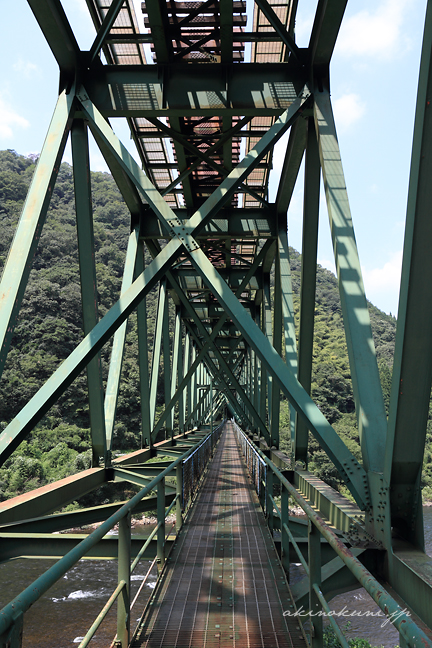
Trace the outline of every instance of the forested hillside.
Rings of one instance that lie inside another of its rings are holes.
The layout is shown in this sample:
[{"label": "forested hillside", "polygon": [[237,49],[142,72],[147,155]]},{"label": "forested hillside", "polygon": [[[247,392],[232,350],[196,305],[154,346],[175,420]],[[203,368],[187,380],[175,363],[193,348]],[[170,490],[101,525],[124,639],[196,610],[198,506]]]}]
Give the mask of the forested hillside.
[{"label": "forested hillside", "polygon": [[[68,164],[62,164],[28,284],[5,370],[0,385],[0,427],[5,427],[82,338],[79,271],[77,253],[72,170]],[[90,465],[88,408],[85,392],[86,377],[83,373],[51,409],[28,441],[22,444],[0,470],[0,500],[85,468]],[[359,451],[349,367],[336,279],[328,270],[318,268],[314,357],[313,396],[322,411],[351,449],[358,455]],[[119,296],[129,225],[128,213],[110,174],[92,173],[99,310],[101,317]],[[13,151],[1,151],[0,156],[0,217],[2,229],[0,240],[0,270],[2,270],[35,166],[33,159],[18,155]],[[115,450],[128,450],[140,434],[139,413],[136,318],[130,317],[114,440]],[[388,405],[396,320],[371,306],[371,318],[385,400]],[[336,473],[316,442],[311,440],[311,468],[335,487],[339,485]],[[427,497],[432,499],[432,468],[430,448],[431,434],[428,429],[428,449],[425,455],[425,484]],[[296,309],[300,282],[300,255],[291,249],[291,262]],[[157,294],[154,290],[147,299],[149,348],[152,343]],[[287,402],[282,402],[281,415],[283,447],[289,451]],[[110,349],[109,343],[102,349],[103,371],[106,380]],[[162,403],[164,390],[161,384],[160,398]],[[98,498],[104,498],[106,493],[100,492]]]}]

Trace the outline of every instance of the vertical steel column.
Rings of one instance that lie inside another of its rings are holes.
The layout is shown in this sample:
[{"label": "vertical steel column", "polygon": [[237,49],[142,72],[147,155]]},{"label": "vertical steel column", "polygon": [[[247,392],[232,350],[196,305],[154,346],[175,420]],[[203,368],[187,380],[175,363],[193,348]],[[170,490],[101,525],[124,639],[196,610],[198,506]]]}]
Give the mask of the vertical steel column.
[{"label": "vertical steel column", "polygon": [[[78,248],[84,335],[88,334],[98,322],[98,303],[94,248],[94,238],[91,187],[87,127],[82,120],[75,120],[72,127],[71,138],[73,162],[74,190],[75,196]],[[103,384],[102,377],[101,356],[100,351],[88,364],[86,368],[87,376],[89,407],[92,447],[92,466],[98,466],[101,456],[107,464],[107,443],[105,421],[103,405]],[[108,443],[108,452],[110,447]]]},{"label": "vertical steel column", "polygon": [[[264,332],[270,343],[273,345],[272,316],[272,309],[270,285],[270,273],[264,273],[264,287],[263,294],[264,316]],[[267,395],[266,412],[263,420],[268,422],[270,428],[272,424],[271,414],[272,416],[272,390],[273,378],[270,372],[266,372],[266,381]]]},{"label": "vertical steel column", "polygon": [[118,582],[123,580],[126,584],[118,598],[117,609],[117,636],[115,644],[120,648],[128,648],[130,640],[130,576],[131,554],[131,516],[129,512],[127,515],[120,520],[118,534]]},{"label": "vertical steel column", "polygon": [[[138,350],[139,373],[140,379],[140,397],[142,428],[142,447],[150,447],[152,444],[150,420],[150,400],[149,377],[148,346],[147,314],[146,303],[146,297],[140,301],[137,307]],[[143,241],[139,239],[136,261],[135,273],[137,278],[144,270],[144,250]]]},{"label": "vertical steel column", "polygon": [[323,619],[320,613],[322,612],[322,606],[314,589],[314,585],[321,588],[321,534],[315,525],[309,519],[308,526],[308,555],[309,577],[309,608],[311,615],[310,619],[311,639],[311,644],[312,648],[323,648]]},{"label": "vertical steel column", "polygon": [[[289,257],[289,253],[286,224],[284,219],[282,228],[279,223],[278,244],[278,251],[280,259],[281,277],[281,291],[283,318],[283,325],[285,344],[285,359],[286,363],[296,377],[297,375],[297,355],[296,342],[295,319],[292,284]],[[294,408],[290,402],[289,408],[290,416],[290,421],[291,441],[294,438],[296,413]]]},{"label": "vertical steel column", "polygon": [[419,80],[409,186],[400,294],[388,428],[385,469],[386,484],[390,484],[391,524],[399,535],[419,546],[424,548],[424,536],[421,491],[421,477],[430,401],[432,373],[432,257],[431,253],[432,235],[431,207],[432,201],[432,119],[430,102],[432,95],[432,2],[427,8]]},{"label": "vertical steel column", "polygon": [[[178,348],[178,385],[180,385],[183,379],[184,375],[184,364],[183,341],[181,319],[181,309],[179,309],[180,323],[180,332]],[[186,395],[186,391],[187,390],[183,389],[180,395],[178,403],[178,415],[179,433],[184,435],[185,429],[185,424]]]},{"label": "vertical steel column", "polygon": [[165,477],[157,485],[157,520],[158,524],[157,537],[157,556],[158,570],[161,571],[164,565],[165,559]]},{"label": "vertical steel column", "polygon": [[177,533],[181,527],[183,522],[182,513],[182,504],[183,482],[183,464],[181,461],[176,468],[176,495],[177,499],[176,504],[176,527]]},{"label": "vertical steel column", "polygon": [[[192,377],[186,388],[185,395],[186,396],[185,403],[185,422],[189,419],[192,411],[192,395],[191,393]],[[190,336],[188,332],[186,332],[185,346],[184,365],[184,376],[186,376],[192,363],[190,359]]]},{"label": "vertical steel column", "polygon": [[160,284],[159,291],[157,314],[155,325],[153,348],[151,377],[150,390],[150,417],[151,431],[154,428],[157,394],[158,381],[162,341],[163,323],[165,307],[166,291],[166,280],[162,280]]},{"label": "vertical steel column", "polygon": [[[169,318],[169,305],[168,294],[167,292],[164,308],[163,322],[162,326],[163,334],[162,338],[163,352],[164,385],[164,395],[165,407],[167,407],[171,397],[171,374],[170,341]],[[165,428],[165,439],[171,438],[173,434],[172,422],[172,409],[166,421]]]},{"label": "vertical steel column", "polygon": [[[170,401],[174,396],[176,391],[177,381],[179,374],[179,357],[181,359],[181,346],[182,342],[181,335],[181,317],[180,310],[177,306],[175,314],[175,324],[172,359],[171,382]],[[170,427],[173,434],[174,427],[174,407],[169,415],[170,423]],[[180,384],[181,380],[180,378],[177,383]],[[180,401],[183,399],[180,395]]]},{"label": "vertical steel column", "polygon": [[[282,294],[281,271],[281,262],[280,245],[278,245],[275,257],[275,278],[274,293],[273,326],[273,345],[276,351],[281,355],[282,347]],[[279,449],[279,431],[280,409],[280,389],[276,380],[272,380],[272,390],[271,405],[269,402],[269,409],[271,407],[270,427],[271,441],[271,446]]]},{"label": "vertical steel column", "polygon": [[[260,393],[261,379],[260,381],[261,373],[260,360],[257,355],[255,351],[251,347],[251,350],[254,355],[255,368],[254,383],[255,383],[254,394],[255,398],[254,399],[255,410],[260,412]],[[255,323],[259,328],[260,322],[260,309],[256,307],[255,318]],[[254,422],[256,434],[260,437],[260,429],[258,425]]]},{"label": "vertical steel column", "polygon": [[[107,382],[104,407],[107,444],[110,453],[112,449],[112,442],[118,398],[120,387],[121,372],[123,360],[127,329],[128,319],[115,332],[112,346],[108,378]],[[139,226],[130,233],[127,249],[121,288],[121,295],[124,294],[133,282],[138,248]]]},{"label": "vertical steel column", "polygon": [[[319,154],[313,118],[309,118],[305,164],[304,197],[302,243],[301,286],[300,297],[300,317],[298,359],[298,380],[310,396],[311,390],[311,382],[313,347],[316,279],[320,183],[320,169]],[[294,453],[295,460],[302,461],[307,468],[308,429],[305,423],[301,418],[297,416],[296,423]]]},{"label": "vertical steel column", "polygon": [[274,483],[274,475],[272,470],[267,469],[267,490],[266,495],[267,499],[266,503],[267,519],[267,523],[271,533],[273,532],[274,526],[274,506],[271,497],[273,497]]},{"label": "vertical steel column", "polygon": [[378,481],[371,490],[372,496],[378,500],[379,474],[383,472],[384,465],[386,430],[386,416],[369,315],[365,294],[347,193],[329,93],[327,89],[314,93],[314,110],[315,124],[318,136],[318,143],[333,244],[351,373],[362,454],[365,470],[369,471],[369,480]]},{"label": "vertical steel column", "polygon": [[[193,429],[195,420],[194,418],[196,416],[190,416],[195,412],[195,408],[198,400],[197,395],[197,369],[193,375],[191,379],[191,408],[188,412],[188,417],[190,422],[189,424]],[[192,343],[191,358],[191,365],[195,361],[196,355],[196,348],[194,343]]]},{"label": "vertical steel column", "polygon": [[289,528],[289,495],[288,491],[282,483],[281,486],[281,538],[281,560],[283,568],[287,576],[289,582],[290,556],[290,541],[288,532]]},{"label": "vertical steel column", "polygon": [[[267,404],[267,373],[263,361],[260,364],[260,406],[259,413],[261,418],[265,423],[267,420],[267,410],[266,412]],[[266,321],[265,300],[263,295],[263,299],[261,305],[261,329],[265,336],[266,334]]]}]

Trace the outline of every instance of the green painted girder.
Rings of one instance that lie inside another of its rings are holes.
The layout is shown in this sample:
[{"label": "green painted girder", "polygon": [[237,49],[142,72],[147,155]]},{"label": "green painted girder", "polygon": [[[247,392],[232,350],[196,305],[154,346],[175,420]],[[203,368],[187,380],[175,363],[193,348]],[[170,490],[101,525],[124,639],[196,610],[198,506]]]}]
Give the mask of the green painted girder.
[{"label": "green painted girder", "polygon": [[[138,353],[139,374],[140,378],[139,382],[142,434],[141,441],[142,447],[146,447],[151,446],[151,429],[149,373],[148,343],[147,336],[147,319],[146,298],[144,297],[137,306]],[[135,269],[135,280],[144,270],[144,249],[142,240],[139,240]]]},{"label": "green painted girder", "polygon": [[[88,139],[87,127],[82,120],[75,119],[72,126],[71,137],[73,164],[74,187],[81,292],[83,315],[84,334],[88,335],[98,321],[98,297],[94,249],[94,238]],[[101,457],[106,464],[107,443],[103,403],[103,387],[101,357],[100,352],[87,364],[87,378],[91,435],[92,441],[92,466],[98,466]]]},{"label": "green painted girder", "polygon": [[74,94],[62,92],[59,97],[22,211],[2,275],[0,286],[0,376],[3,370],[31,267],[36,249],[45,220],[49,204],[70,128],[74,111]]},{"label": "green painted girder", "polygon": [[82,370],[134,309],[140,301],[153,287],[179,253],[181,246],[180,242],[176,239],[170,242],[136,280],[132,285],[100,321],[93,330],[75,349],[55,372],[4,430],[0,436],[0,456],[2,464],[12,452],[41,419],[55,401],[67,388]]},{"label": "green painted girder", "polygon": [[[64,556],[88,536],[80,534],[54,534],[34,533],[30,534],[20,533],[0,533],[1,561],[5,562],[19,557],[34,558],[60,558]],[[97,559],[118,559],[118,538],[107,534],[83,558],[84,560]],[[135,558],[146,541],[145,537],[131,535],[131,558]],[[156,554],[156,538],[151,542],[141,557],[142,560],[152,560]],[[165,543],[167,552],[174,541],[174,537],[167,539]]]},{"label": "green painted girder", "polygon": [[[278,240],[278,249],[277,258],[279,258],[280,270],[280,290],[282,305],[283,330],[285,357],[286,364],[290,367],[296,377],[297,375],[297,352],[294,303],[290,264],[286,221],[280,219],[280,225]],[[290,403],[290,419],[291,439],[294,439],[296,414],[292,405]]]},{"label": "green painted girder", "polygon": [[324,90],[315,93],[314,116],[332,238],[347,345],[363,461],[366,470],[377,473],[382,473],[384,465],[386,430],[386,416],[369,315],[347,193],[333,116],[329,92]]},{"label": "green painted girder", "polygon": [[61,75],[60,82],[61,82],[60,89],[66,88],[66,83],[74,79],[76,71],[81,61],[82,55],[61,3],[60,0],[28,0],[28,3],[34,15],[59,66]]},{"label": "green painted girder", "polygon": [[[90,99],[105,117],[160,117],[202,115],[241,116],[278,116],[293,102],[308,80],[305,71],[290,67],[285,63],[244,63],[232,66],[227,77],[225,65],[214,63],[202,63],[198,65],[170,64],[159,64],[142,66],[112,65],[98,66],[84,71],[82,80]],[[137,103],[131,90],[140,87],[140,99]]]},{"label": "green painted girder", "polygon": [[432,170],[432,121],[429,105],[432,89],[432,5],[428,3],[421,60],[411,165],[402,270],[388,427],[385,469],[386,484],[390,484],[391,525],[396,528],[399,535],[424,548],[422,508],[420,484],[431,390],[432,370],[432,314],[431,283],[432,269],[430,249],[432,238],[430,207],[432,200],[430,179]]},{"label": "green painted girder", "polygon": [[[207,361],[211,372],[215,379],[217,376],[225,382],[228,379],[232,385],[238,392],[247,408],[267,439],[271,438],[265,424],[244,391],[237,379],[231,371],[224,359],[217,349],[213,348],[217,360],[219,364],[219,370],[211,357],[207,353]],[[202,325],[194,310],[190,304],[188,304],[188,310],[192,316],[198,329],[198,335],[194,330],[193,332],[198,345],[203,346],[200,337],[207,341],[210,337]]]},{"label": "green painted girder", "polygon": [[0,504],[0,525],[8,523],[46,515],[60,508],[100,486],[108,480],[111,473],[105,468],[92,468],[75,475],[71,476],[10,499]]},{"label": "green painted girder", "polygon": [[328,74],[328,69],[344,14],[347,4],[347,0],[332,0],[332,3],[325,0],[319,0],[316,12],[308,49],[309,63],[314,69],[314,73],[323,73]]},{"label": "green painted girder", "polygon": [[307,130],[307,119],[303,118],[297,120],[293,125],[290,131],[288,142],[281,174],[275,203],[276,209],[277,216],[286,216],[293,193],[303,156],[306,144]]},{"label": "green painted girder", "polygon": [[166,230],[172,236],[176,235],[189,252],[197,246],[196,242],[190,240],[191,235],[199,231],[229,200],[235,192],[239,185],[251,172],[297,118],[310,96],[309,90],[305,87],[297,98],[254,147],[243,159],[199,209],[187,222],[182,224],[115,135],[95,106],[91,103],[84,89],[80,89],[79,98],[83,109],[89,119],[90,128],[102,137],[119,164],[131,179],[150,205]]},{"label": "green painted girder", "polygon": [[[232,209],[225,207],[210,221],[206,225],[197,236],[197,240],[207,240],[211,235],[212,239],[224,239],[228,236],[244,239],[266,239],[277,236],[277,221],[274,207],[272,204],[270,209],[263,208],[261,212],[255,209]],[[142,220],[140,236],[145,239],[162,238],[164,233],[160,221],[151,210],[147,208],[145,216]],[[192,216],[193,210],[181,210],[175,209],[174,212],[180,220],[186,220]]]},{"label": "green painted girder", "polygon": [[192,261],[198,272],[216,296],[242,332],[245,338],[258,355],[266,368],[279,383],[281,388],[295,408],[298,414],[304,418],[309,428],[335,465],[361,509],[368,509],[370,504],[367,476],[364,470],[336,433],[315,404],[299,383],[291,371],[260,330],[247,314],[233,293],[201,250],[196,249],[191,256]]},{"label": "green painted girder", "polygon": [[124,4],[124,0],[113,0],[109,7],[101,26],[98,31],[97,35],[90,49],[89,58],[89,63],[92,64],[96,58],[97,58],[106,38],[110,31],[121,9]]},{"label": "green painted girder", "polygon": [[[328,601],[340,594],[351,591],[358,588],[358,581],[352,573],[339,557],[336,557],[322,565],[320,588]],[[290,586],[297,610],[301,608],[306,615],[310,608],[309,601],[309,578],[306,576],[296,583]],[[374,553],[363,548],[356,548],[354,547],[350,549],[351,553],[361,561],[369,571],[375,570],[377,561]],[[297,562],[298,558],[295,556],[293,561]]]},{"label": "green painted girder", "polygon": [[[87,508],[65,513],[59,513],[47,516],[27,519],[2,525],[0,531],[18,533],[50,533],[70,529],[79,528],[91,524],[104,521],[127,502],[125,500],[113,503]],[[133,513],[140,513],[156,510],[156,496],[149,496],[142,499],[138,505],[133,509]],[[165,502],[166,506],[170,505],[174,499],[174,494],[171,493],[166,495]],[[148,474],[153,477],[157,476],[162,469],[154,469],[152,473],[148,468]]]},{"label": "green painted girder", "polygon": [[[107,448],[111,451],[118,397],[120,388],[120,380],[126,339],[127,325],[127,319],[117,330],[114,335],[105,395],[104,408]],[[127,249],[121,288],[121,296],[133,284],[135,268],[138,249],[138,236],[139,226],[130,233]]]},{"label": "green painted girder", "polygon": [[160,358],[162,347],[163,321],[165,316],[165,302],[167,298],[166,279],[160,282],[157,311],[154,333],[152,363],[150,385],[150,429],[153,430],[155,419],[158,380],[159,374]]},{"label": "green painted girder", "polygon": [[[300,298],[300,312],[298,358],[298,380],[310,396],[311,390],[315,305],[317,261],[320,181],[321,174],[320,169],[319,154],[313,118],[309,118],[308,125],[305,165],[303,220],[302,253]],[[303,420],[297,418],[296,422],[294,455],[296,460],[302,461],[307,467],[308,459],[308,430]]]}]

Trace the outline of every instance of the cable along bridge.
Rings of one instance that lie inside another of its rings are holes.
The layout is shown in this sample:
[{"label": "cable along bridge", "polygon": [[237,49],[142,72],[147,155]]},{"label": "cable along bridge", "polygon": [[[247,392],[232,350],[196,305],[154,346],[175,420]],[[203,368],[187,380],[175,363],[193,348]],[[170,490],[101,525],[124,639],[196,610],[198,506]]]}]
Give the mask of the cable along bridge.
[{"label": "cable along bridge", "polygon": [[[25,612],[82,557],[118,558],[118,585],[79,646],[86,647],[113,605],[117,606],[116,646],[320,646],[324,645],[322,616],[334,594],[363,586],[398,629],[400,647],[432,646],[432,561],[425,553],[420,483],[432,373],[432,292],[431,219],[431,115],[428,109],[431,84],[432,7],[428,5],[419,80],[390,410],[386,416],[330,97],[329,66],[347,2],[319,0],[308,47],[298,48],[295,38],[296,0],[254,0],[252,27],[248,29],[244,0],[173,1],[146,0],[138,17],[131,0],[85,0],[96,34],[90,50],[81,52],[60,0],[27,0],[59,66],[59,97],[0,282],[0,372],[4,365],[67,139],[71,140],[84,329],[83,340],[0,435],[0,457],[3,464],[83,369],[87,374],[92,450],[92,468],[0,504],[1,561],[24,556],[61,558],[0,612],[0,647],[25,646]],[[319,189],[323,178],[336,265],[362,455],[359,463],[310,397],[314,321]],[[88,138],[90,129],[130,212],[130,229],[120,298],[102,318],[98,318]],[[113,459],[113,438],[127,319],[136,310],[138,320],[141,426],[135,452]],[[306,162],[299,328],[295,327],[287,233],[287,214],[303,156]],[[131,628],[131,572],[140,560],[153,560],[161,577],[136,629]],[[132,500],[59,514],[69,502],[114,480],[141,488]],[[307,470],[309,431],[329,457],[352,495],[349,501]],[[274,145],[290,132],[275,202],[268,201],[268,188]],[[281,393],[290,401],[292,461],[279,450],[279,410]],[[157,525],[144,542],[131,535],[130,514],[157,510]],[[154,341],[149,364],[146,297],[155,286],[159,291]],[[139,163],[133,158],[109,125],[114,116],[127,120]],[[114,337],[107,383],[104,389],[99,350]],[[161,362],[164,367],[164,410],[156,419],[157,381]],[[86,538],[59,532],[96,522],[103,523]],[[304,578],[289,588],[289,566],[293,561],[303,564]],[[314,613],[306,625],[285,613],[302,607]],[[305,524],[289,515],[289,497],[306,512]],[[165,517],[175,511],[176,530],[166,528]],[[342,647],[348,643],[330,617]],[[153,259],[144,267],[145,246]],[[118,523],[118,537],[106,535]]]}]

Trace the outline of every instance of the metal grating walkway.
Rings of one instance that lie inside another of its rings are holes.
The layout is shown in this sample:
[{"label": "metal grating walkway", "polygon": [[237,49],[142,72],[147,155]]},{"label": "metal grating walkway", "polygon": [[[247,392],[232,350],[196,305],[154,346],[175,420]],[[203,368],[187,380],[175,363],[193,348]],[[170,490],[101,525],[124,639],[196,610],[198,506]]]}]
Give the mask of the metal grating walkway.
[{"label": "metal grating walkway", "polygon": [[283,617],[283,610],[290,610],[291,601],[284,574],[278,559],[255,492],[247,476],[246,469],[237,446],[231,424],[227,424],[190,518],[183,527],[147,613],[138,631],[133,647],[205,648],[213,646],[251,648],[285,648],[305,645],[296,618]]}]

